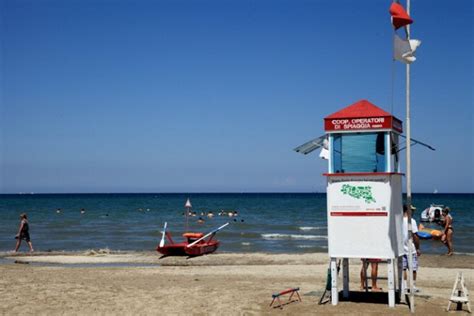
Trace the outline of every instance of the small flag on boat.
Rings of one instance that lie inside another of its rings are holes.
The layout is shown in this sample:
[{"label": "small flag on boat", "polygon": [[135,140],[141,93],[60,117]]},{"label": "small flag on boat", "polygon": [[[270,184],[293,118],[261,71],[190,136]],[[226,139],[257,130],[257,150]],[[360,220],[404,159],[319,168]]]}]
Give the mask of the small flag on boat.
[{"label": "small flag on boat", "polygon": [[189,198],[188,198],[185,204],[185,207],[188,208],[192,208],[192,206]]},{"label": "small flag on boat", "polygon": [[404,40],[400,38],[397,34],[394,34],[394,59],[402,62],[406,64],[410,64],[414,62],[416,58],[414,54],[417,48],[421,45],[421,41],[416,39]]},{"label": "small flag on boat", "polygon": [[401,4],[395,2],[394,1],[390,7],[389,12],[391,16],[393,26],[394,26],[395,30],[399,29],[399,28],[413,23],[413,21],[404,8]]}]

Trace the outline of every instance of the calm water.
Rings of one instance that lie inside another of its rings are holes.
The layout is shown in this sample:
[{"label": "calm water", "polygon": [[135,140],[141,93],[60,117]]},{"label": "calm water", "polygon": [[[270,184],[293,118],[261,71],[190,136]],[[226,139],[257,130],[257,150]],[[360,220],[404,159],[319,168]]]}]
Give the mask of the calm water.
[{"label": "calm water", "polygon": [[[160,232],[163,224],[167,220],[169,229],[177,239],[184,230],[184,204],[187,197],[191,198],[193,209],[199,215],[189,219],[190,230],[208,231],[229,221],[230,225],[219,233],[218,237],[221,241],[220,252],[278,252],[293,253],[327,251],[326,194],[61,194],[51,195],[0,195],[0,251],[12,250],[15,243],[14,237],[17,231],[19,221],[18,217],[21,212],[26,212],[29,218],[31,238],[37,251],[83,250],[90,249],[108,248],[112,250],[154,250],[161,236]],[[472,242],[474,227],[474,194],[414,194],[414,203],[418,208],[417,219],[421,210],[433,203],[451,206],[454,218],[454,243],[456,252],[474,253]],[[438,241],[422,241],[422,250],[426,253],[445,253],[445,247]],[[211,219],[205,218],[205,224],[198,224],[197,219],[202,212],[214,211],[215,217]],[[239,216],[235,218],[216,215],[221,210],[238,210]],[[79,212],[82,208],[86,211],[84,215]],[[56,213],[57,208],[62,210],[60,214]]]}]

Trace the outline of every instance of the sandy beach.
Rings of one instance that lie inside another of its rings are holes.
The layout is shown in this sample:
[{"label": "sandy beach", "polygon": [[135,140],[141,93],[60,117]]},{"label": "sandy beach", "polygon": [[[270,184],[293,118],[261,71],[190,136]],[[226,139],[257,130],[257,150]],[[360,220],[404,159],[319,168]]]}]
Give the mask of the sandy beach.
[{"label": "sandy beach", "polygon": [[[317,304],[325,286],[328,259],[327,254],[319,253],[294,255],[253,253],[241,254],[216,254],[188,259],[184,257],[170,257],[159,260],[159,256],[153,252],[130,253],[111,253],[107,251],[90,251],[82,253],[36,253],[32,255],[21,254],[15,255],[3,254],[0,268],[0,315],[15,315],[38,314],[43,315],[72,314],[137,314],[144,315],[159,314],[186,315],[260,315],[264,314],[305,315],[320,313],[327,315],[349,314],[362,315],[383,313],[387,315],[410,314],[406,304],[398,304],[394,309],[387,306],[386,280],[379,281],[384,293],[364,293],[359,291],[359,277],[360,261],[351,260],[350,273],[351,297],[347,300],[342,300],[337,307]],[[425,255],[420,258],[420,265],[418,285],[422,290],[416,301],[417,314],[443,315],[457,272],[463,271],[469,288],[473,277],[474,257],[458,255],[451,257]],[[289,287],[300,287],[302,302],[292,302],[281,309],[269,307],[271,294]],[[386,266],[379,267],[379,276],[386,277]]]}]

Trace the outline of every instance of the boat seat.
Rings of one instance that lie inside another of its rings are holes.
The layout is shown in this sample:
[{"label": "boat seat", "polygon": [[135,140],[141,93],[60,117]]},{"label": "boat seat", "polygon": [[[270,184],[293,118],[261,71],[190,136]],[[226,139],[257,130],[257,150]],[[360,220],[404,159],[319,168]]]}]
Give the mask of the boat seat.
[{"label": "boat seat", "polygon": [[183,237],[188,238],[194,239],[198,239],[204,236],[204,234],[202,233],[185,233],[184,232]]}]

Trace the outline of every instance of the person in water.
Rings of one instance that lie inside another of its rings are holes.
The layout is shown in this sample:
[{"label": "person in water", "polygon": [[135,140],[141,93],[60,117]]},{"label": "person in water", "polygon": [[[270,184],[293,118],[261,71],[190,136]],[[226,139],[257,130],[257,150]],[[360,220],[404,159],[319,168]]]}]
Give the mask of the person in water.
[{"label": "person in water", "polygon": [[443,234],[441,238],[442,242],[446,245],[448,249],[448,253],[445,255],[452,256],[453,254],[453,244],[452,240],[453,236],[453,219],[451,215],[449,214],[450,210],[449,207],[445,207],[442,211],[442,213],[444,220],[443,224],[444,228]]},{"label": "person in water", "polygon": [[20,223],[18,232],[16,236],[14,237],[18,240],[17,241],[15,249],[15,252],[17,252],[21,244],[21,241],[24,240],[26,241],[30,249],[30,253],[34,251],[32,243],[30,238],[29,231],[29,224],[27,218],[27,214],[23,212],[20,216]]}]

